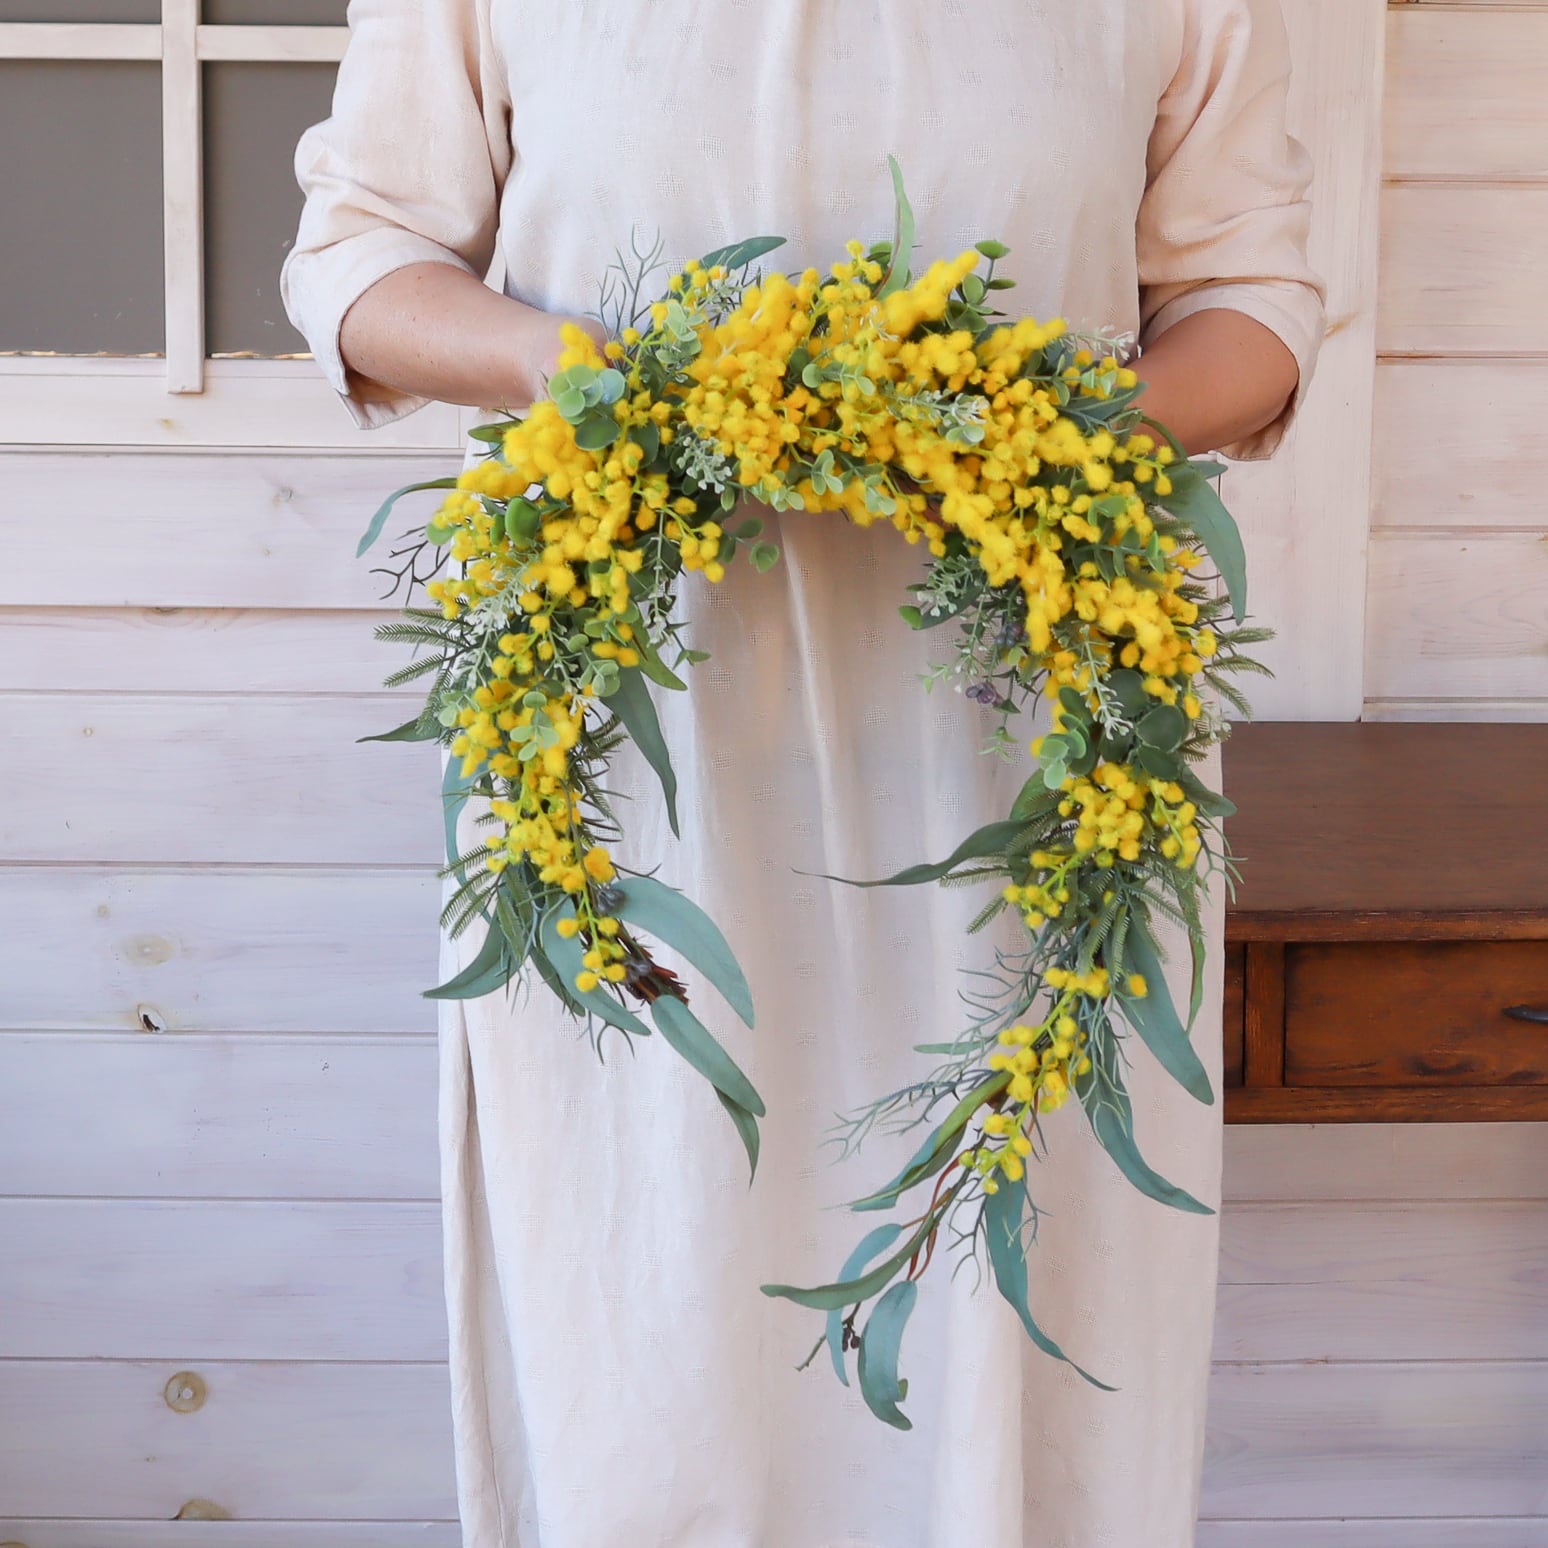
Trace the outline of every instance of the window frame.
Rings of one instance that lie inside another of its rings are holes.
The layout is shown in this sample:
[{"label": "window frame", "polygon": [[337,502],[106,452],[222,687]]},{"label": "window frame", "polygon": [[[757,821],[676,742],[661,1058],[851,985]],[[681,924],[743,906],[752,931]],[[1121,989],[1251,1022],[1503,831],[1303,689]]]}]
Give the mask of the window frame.
[{"label": "window frame", "polygon": [[[342,59],[349,32],[347,25],[261,25],[201,22],[199,0],[161,0],[161,23],[0,22],[0,59],[154,61],[161,69],[165,320],[164,358],[100,355],[0,356],[0,420],[17,431],[6,438],[14,444],[80,443],[83,414],[97,444],[334,446],[354,444],[360,435],[307,355],[258,359],[211,358],[206,355],[204,272],[203,64],[213,62],[335,63]],[[403,424],[372,433],[372,444],[442,449],[462,442],[477,410],[430,404]],[[186,400],[169,406],[168,394]]]}]

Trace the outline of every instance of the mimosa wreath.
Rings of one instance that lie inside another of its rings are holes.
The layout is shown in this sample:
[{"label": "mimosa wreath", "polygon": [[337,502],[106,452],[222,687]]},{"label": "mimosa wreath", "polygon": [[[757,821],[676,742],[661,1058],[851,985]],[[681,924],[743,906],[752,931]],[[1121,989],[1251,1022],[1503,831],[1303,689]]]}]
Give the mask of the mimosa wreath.
[{"label": "mimosa wreath", "polygon": [[[675,590],[685,570],[716,583],[738,559],[766,571],[779,557],[754,516],[727,526],[744,502],[889,525],[931,557],[902,617],[915,630],[954,625],[952,656],[932,673],[997,712],[994,750],[1012,755],[1011,719],[1035,693],[1052,698],[1050,731],[1030,743],[1037,765],[1008,814],[968,835],[948,858],[861,885],[998,882],[972,929],[1013,908],[1026,939],[979,975],[967,1028],[951,1041],[919,1045],[936,1067],[842,1122],[846,1153],[876,1124],[928,1130],[908,1166],[852,1208],[884,1211],[935,1180],[920,1213],[867,1233],[830,1285],[763,1289],[826,1313],[825,1343],[842,1382],[850,1349],[871,1411],[905,1429],[899,1341],[943,1225],[960,1211],[959,1242],[983,1243],[996,1282],[1041,1350],[1069,1359],[1033,1320],[1027,1303],[1026,1171],[1047,1114],[1075,1093],[1100,1143],[1139,1190],[1182,1211],[1212,1212],[1141,1158],[1122,1072],[1124,1022],[1187,1092],[1206,1104],[1215,1097],[1189,1036],[1201,1002],[1205,946],[1199,913],[1200,857],[1235,875],[1218,821],[1235,809],[1189,769],[1222,734],[1202,684],[1248,713],[1227,672],[1265,669],[1241,652],[1273,631],[1245,627],[1245,561],[1238,531],[1207,480],[1222,471],[1142,432],[1127,335],[1071,333],[1062,321],[1003,320],[992,302],[1013,283],[995,271],[1007,248],[989,240],[910,279],[913,217],[894,161],[897,221],[892,242],[853,243],[826,276],[755,270],[782,238],[747,240],[686,265],[656,301],[644,297],[660,248],[611,269],[600,310],[613,338],[603,350],[572,324],[547,394],[523,416],[473,431],[490,451],[458,476],[412,485],[387,497],[359,548],[373,544],[398,497],[423,488],[449,491],[427,525],[398,550],[398,580],[433,599],[377,632],[427,651],[387,681],[432,678],[422,713],[382,739],[436,741],[446,748],[447,876],[456,883],[441,923],[455,935],[482,920],[483,949],[435,998],[480,997],[517,979],[538,980],[594,1032],[658,1033],[710,1083],[756,1165],[764,1102],[691,1008],[684,983],[650,953],[654,939],[704,976],[751,1028],[749,986],[721,930],[686,896],[615,858],[622,831],[606,790],[610,754],[627,737],[657,774],[675,833],[675,774],[647,684],[682,691],[678,669],[703,661],[673,620]],[[1167,993],[1151,911],[1187,927],[1194,959],[1186,1025]],[[458,854],[457,820],[470,794],[483,798],[484,845]],[[1208,553],[1228,597],[1190,575]]]}]

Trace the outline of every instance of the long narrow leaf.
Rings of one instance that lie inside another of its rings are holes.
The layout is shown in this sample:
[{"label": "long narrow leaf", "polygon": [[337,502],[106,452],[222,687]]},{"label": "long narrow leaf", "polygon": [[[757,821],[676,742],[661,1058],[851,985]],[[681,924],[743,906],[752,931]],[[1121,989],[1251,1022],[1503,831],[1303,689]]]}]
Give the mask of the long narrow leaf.
[{"label": "long narrow leaf", "polygon": [[825,873],[814,873],[821,878],[857,887],[912,885],[938,880],[964,861],[1001,854],[1026,825],[1022,822],[1008,820],[989,824],[977,830],[961,843],[946,860],[934,863],[924,863],[909,867],[889,877],[875,880],[854,880]]},{"label": "long narrow leaf", "polygon": [[617,716],[658,777],[666,803],[669,822],[674,836],[680,836],[676,805],[677,783],[667,746],[661,731],[658,716],[643,675],[637,667],[622,671],[619,688],[603,700]]},{"label": "long narrow leaf", "polygon": [[1177,468],[1172,474],[1173,491],[1160,502],[1172,514],[1192,528],[1200,538],[1226,585],[1236,622],[1241,623],[1245,618],[1247,599],[1246,557],[1239,528],[1213,487],[1197,466]]},{"label": "long narrow leaf", "polygon": [[391,509],[397,500],[408,493],[433,489],[446,490],[457,488],[458,476],[447,476],[437,479],[410,484],[399,489],[388,496],[374,514],[357,546],[356,557],[362,557],[379,538]]},{"label": "long narrow leaf", "polygon": [[718,248],[704,255],[700,261],[702,268],[709,269],[720,266],[730,271],[743,267],[783,245],[787,239],[782,236],[767,236],[746,239]]},{"label": "long narrow leaf", "polygon": [[512,955],[500,929],[490,927],[480,950],[465,968],[443,984],[424,992],[424,997],[439,1000],[458,1000],[478,998],[493,991],[509,981],[519,965],[512,961]]},{"label": "long narrow leaf", "polygon": [[1118,1389],[1100,1381],[1072,1360],[1035,1322],[1028,1305],[1028,1275],[1024,1244],[1021,1239],[1021,1224],[1026,1196],[1023,1186],[1002,1181],[997,1192],[987,1197],[984,1220],[988,1252],[997,1287],[1003,1297],[1016,1312],[1033,1343],[1044,1352],[1071,1365],[1088,1382],[1101,1390],[1114,1391]]},{"label": "long narrow leaf", "polygon": [[765,1104],[746,1076],[682,1000],[664,993],[652,1002],[651,1011],[656,1025],[666,1040],[694,1068],[706,1077],[713,1086],[751,1113],[760,1117],[766,1114]]},{"label": "long narrow leaf", "polygon": [[997,1072],[967,1094],[929,1135],[914,1156],[894,1179],[880,1190],[850,1205],[856,1212],[892,1207],[900,1195],[942,1170],[949,1159],[956,1138],[961,1134],[973,1112],[1010,1084],[1010,1072]]},{"label": "long narrow leaf", "polygon": [[1110,1048],[1100,1067],[1094,1062],[1085,1076],[1076,1076],[1075,1088],[1096,1137],[1132,1184],[1147,1196],[1185,1212],[1209,1215],[1215,1211],[1153,1170],[1140,1155],[1134,1138],[1132,1105]]},{"label": "long narrow leaf", "polygon": [[[875,1228],[865,1236],[843,1264],[839,1278],[841,1283],[858,1274],[879,1254],[892,1245],[903,1230],[901,1223],[886,1223]],[[828,1311],[826,1322],[826,1340],[833,1365],[839,1380],[847,1387],[849,1383],[845,1365],[842,1336],[843,1322],[842,1307]]]},{"label": "long narrow leaf", "polygon": [[562,977],[571,998],[609,1024],[620,1030],[638,1035],[649,1035],[650,1029],[600,986],[590,990],[582,990],[576,986],[576,978],[584,969],[584,950],[578,938],[561,937],[556,929],[558,910],[552,910],[542,919],[539,938],[542,951],[553,968]]},{"label": "long narrow leaf", "polygon": [[888,272],[876,295],[879,300],[907,285],[915,237],[915,216],[906,193],[901,169],[895,157],[889,154],[888,161],[894,188],[896,210],[894,239]]},{"label": "long narrow leaf", "polygon": [[1214,1096],[1206,1070],[1176,1013],[1155,941],[1143,916],[1132,915],[1124,949],[1128,965],[1145,977],[1147,993],[1142,997],[1130,996],[1120,982],[1116,993],[1126,1017],[1165,1069],[1194,1098],[1207,1105],[1213,1104]]},{"label": "long narrow leaf", "polygon": [[616,884],[615,891],[623,900],[617,911],[619,917],[638,926],[678,952],[709,979],[750,1029],[754,1024],[754,1008],[747,980],[727,940],[712,919],[687,896],[649,876],[632,876]]},{"label": "long narrow leaf", "polygon": [[461,851],[457,839],[457,828],[459,819],[473,786],[480,777],[478,773],[465,777],[460,773],[462,760],[458,756],[448,753],[445,758],[441,794],[442,794],[446,859],[447,865],[456,865]]},{"label": "long narrow leaf", "polygon": [[750,1169],[749,1186],[755,1178],[760,1149],[760,1133],[755,1116],[739,1103],[717,1088],[714,1094],[730,1116],[748,1154]]},{"label": "long narrow leaf", "polygon": [[916,1281],[906,1280],[891,1287],[881,1298],[872,1312],[861,1336],[857,1367],[862,1396],[873,1413],[895,1428],[909,1430],[913,1425],[896,1404],[906,1396],[907,1383],[898,1378],[899,1350],[904,1327],[917,1301],[918,1285]]},{"label": "long narrow leaf", "polygon": [[896,1255],[856,1279],[808,1288],[785,1285],[764,1285],[760,1288],[766,1295],[788,1299],[814,1309],[827,1311],[862,1302],[881,1289],[926,1241],[956,1196],[957,1186],[945,1198],[925,1219]]}]

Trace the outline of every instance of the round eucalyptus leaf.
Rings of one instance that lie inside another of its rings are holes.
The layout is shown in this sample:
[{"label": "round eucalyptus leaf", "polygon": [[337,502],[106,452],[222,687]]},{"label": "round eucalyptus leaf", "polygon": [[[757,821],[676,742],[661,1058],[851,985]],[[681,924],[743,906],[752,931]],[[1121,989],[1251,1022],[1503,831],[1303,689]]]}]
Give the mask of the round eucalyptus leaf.
[{"label": "round eucalyptus leaf", "polygon": [[1187,717],[1176,705],[1158,704],[1137,722],[1136,729],[1139,736],[1146,744],[1164,751],[1173,751],[1180,745],[1187,731]]}]

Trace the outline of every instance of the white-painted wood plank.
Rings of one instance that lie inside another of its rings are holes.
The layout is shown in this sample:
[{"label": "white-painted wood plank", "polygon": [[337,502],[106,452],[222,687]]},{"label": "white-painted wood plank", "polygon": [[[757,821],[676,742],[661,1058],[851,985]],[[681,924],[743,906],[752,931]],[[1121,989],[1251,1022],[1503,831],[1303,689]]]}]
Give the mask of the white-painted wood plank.
[{"label": "white-painted wood plank", "polygon": [[[0,608],[0,691],[224,693],[351,694],[381,692],[385,675],[414,659],[410,651],[375,639],[374,627],[399,616],[394,612],[339,612],[163,607],[112,609],[59,607],[55,608]],[[424,688],[413,683],[400,690],[404,703],[391,712],[405,721],[423,700]]]},{"label": "white-painted wood plank", "polygon": [[1525,1122],[1481,1123],[1230,1125],[1224,1129],[1223,1196],[1227,1202],[1357,1200],[1548,1199],[1548,1124]]},{"label": "white-painted wood plank", "polygon": [[1276,629],[1276,637],[1255,649],[1276,675],[1248,685],[1256,714],[1271,719],[1356,719],[1360,709],[1360,679],[1347,665],[1359,657],[1363,639],[1365,509],[1368,503],[1369,447],[1377,281],[1380,105],[1386,18],[1383,0],[1299,0],[1283,7],[1293,53],[1289,128],[1307,145],[1314,162],[1310,259],[1327,281],[1329,332],[1298,422],[1279,453],[1267,463],[1233,463],[1222,481],[1222,496],[1242,527],[1251,581],[1249,603],[1251,622]]},{"label": "white-painted wood plank", "polygon": [[1507,721],[1537,723],[1548,721],[1548,699],[1434,698],[1393,699],[1372,697],[1365,701],[1362,718],[1370,720],[1439,722],[1486,722]]},{"label": "white-painted wood plank", "polygon": [[[0,695],[8,735],[0,743],[0,861],[232,862],[394,865],[434,863],[441,857],[440,759],[432,744],[357,743],[358,737],[385,731],[407,718],[398,698],[350,698],[46,695]],[[336,929],[350,935],[358,926],[341,919]]]},{"label": "white-painted wood plank", "polygon": [[185,1367],[212,1360],[441,1361],[447,1358],[438,1203],[37,1199],[0,1199],[0,1306],[0,1358],[163,1359]]},{"label": "white-painted wood plank", "polygon": [[1367,1519],[1344,1518],[1334,1521],[1302,1518],[1274,1521],[1227,1520],[1200,1521],[1195,1548],[1548,1548],[1548,1516],[1504,1518],[1450,1517],[1428,1520],[1414,1517]]},{"label": "white-painted wood plank", "polygon": [[[169,1543],[178,1548],[464,1548],[460,1527],[453,1521],[390,1522],[376,1521],[335,1522],[309,1521],[179,1521],[170,1532],[165,1521],[0,1518],[0,1534],[29,1548],[169,1548]],[[1459,1544],[1456,1548],[1472,1548],[1471,1544]]]},{"label": "white-painted wood plank", "polygon": [[197,33],[197,49],[200,60],[337,63],[342,57],[349,35],[348,27],[336,26],[219,24],[199,26]]},{"label": "white-painted wood plank", "polygon": [[0,915],[6,938],[7,983],[0,999],[0,1025],[23,1030],[140,1031],[148,1020],[169,1035],[193,1032],[430,1033],[436,1028],[435,1004],[420,997],[436,980],[440,891],[433,869],[341,871],[268,867],[250,871],[29,866],[0,869]]},{"label": "white-painted wood plank", "polygon": [[[93,1516],[171,1520],[189,1499],[209,1500],[240,1520],[449,1520],[456,1516],[450,1437],[450,1398],[446,1367],[438,1365],[231,1363],[9,1361],[0,1363],[0,1410],[7,1414],[6,1507],[21,1516]],[[169,1379],[188,1368],[203,1378],[208,1396],[195,1413],[175,1412],[162,1397]]]},{"label": "white-painted wood plank", "polygon": [[1548,244],[1548,188],[1407,184],[1390,184],[1383,190],[1380,294],[1376,343],[1383,353],[1430,355],[1455,353],[1512,354],[1548,352],[1548,309],[1542,305],[1542,254]]},{"label": "white-painted wood plank", "polygon": [[474,411],[434,402],[375,430],[361,430],[309,355],[272,359],[213,358],[205,363],[205,385],[201,394],[168,397],[165,361],[157,357],[115,358],[93,356],[0,358],[0,420],[10,444],[76,447],[86,434],[94,445],[145,448],[218,447],[331,448],[373,451],[408,450],[460,457],[464,444],[463,415]]},{"label": "white-painted wood plank", "polygon": [[[293,453],[162,453],[142,451],[62,456],[56,452],[16,452],[0,456],[0,520],[13,547],[0,588],[0,605],[78,607],[130,606],[293,609],[394,609],[399,602],[382,600],[391,582],[369,571],[387,560],[389,541],[361,559],[355,556],[357,542],[380,501],[400,487],[458,471],[445,457],[318,456]],[[431,491],[405,497],[394,510],[389,538],[429,519],[442,495]],[[72,528],[72,563],[58,563],[59,525],[38,512],[66,508]]]},{"label": "white-painted wood plank", "polygon": [[0,1186],[14,1193],[52,1196],[391,1199],[439,1199],[436,1123],[437,1060],[434,1036],[397,1038],[115,1033],[13,1033],[0,1034]]},{"label": "white-painted wood plank", "polygon": [[1548,93],[1543,92],[1542,67],[1548,56],[1548,10],[1445,10],[1407,5],[1389,11],[1384,138],[1384,170],[1387,177],[1548,178]]},{"label": "white-painted wood plank", "polygon": [[2,22],[0,26],[0,59],[125,60],[156,60],[162,56],[162,28],[156,23],[92,23]]},{"label": "white-painted wood plank", "polygon": [[1429,533],[1373,532],[1369,548],[1365,690],[1371,698],[1548,698],[1548,533],[1513,532]]},{"label": "white-painted wood plank", "polygon": [[1377,369],[1373,452],[1374,480],[1372,527],[1465,526],[1548,529],[1548,360],[1384,359]]},{"label": "white-painted wood plank", "polygon": [[202,73],[195,49],[200,0],[162,0],[163,201],[166,391],[173,394],[196,394],[202,391],[204,362],[203,162]]},{"label": "white-painted wood plank", "polygon": [[1423,1360],[1442,1350],[1448,1359],[1548,1359],[1548,1203],[1470,1201],[1402,1204],[1346,1203],[1228,1205],[1223,1209],[1215,1358],[1228,1361],[1339,1360]]},{"label": "white-painted wood plank", "polygon": [[1479,1516],[1548,1515],[1548,1362],[1477,1363],[1444,1359],[1425,1363],[1219,1365],[1212,1374],[1201,1514],[1210,1517]]}]

